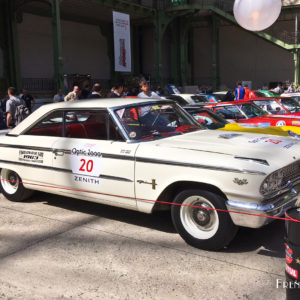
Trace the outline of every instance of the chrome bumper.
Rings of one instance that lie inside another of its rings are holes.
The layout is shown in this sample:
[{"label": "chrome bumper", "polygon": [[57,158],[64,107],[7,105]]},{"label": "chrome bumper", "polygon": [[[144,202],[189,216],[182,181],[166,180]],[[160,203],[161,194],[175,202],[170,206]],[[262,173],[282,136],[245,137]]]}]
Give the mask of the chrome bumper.
[{"label": "chrome bumper", "polygon": [[[262,205],[253,203],[247,203],[227,200],[229,201],[226,202],[227,210],[231,211],[230,214],[232,220],[235,225],[253,228],[259,228],[273,221],[274,219],[266,217],[262,217],[264,216],[281,217],[284,215],[285,211],[292,207],[299,206],[297,202],[299,192],[293,190],[287,194],[282,195],[277,198],[273,199]],[[246,214],[263,215],[263,216],[257,216],[248,215]]]}]

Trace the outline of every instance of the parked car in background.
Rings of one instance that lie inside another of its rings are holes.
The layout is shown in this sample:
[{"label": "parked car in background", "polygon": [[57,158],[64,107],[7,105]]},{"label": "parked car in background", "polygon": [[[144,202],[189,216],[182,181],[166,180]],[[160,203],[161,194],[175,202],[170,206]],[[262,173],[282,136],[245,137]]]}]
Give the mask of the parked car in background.
[{"label": "parked car in background", "polygon": [[210,109],[203,107],[188,106],[183,108],[192,115],[200,124],[209,129],[216,129],[229,131],[233,131],[255,133],[282,136],[288,136],[293,137],[300,138],[300,127],[294,126],[268,126],[268,124],[263,124],[260,128],[260,124],[251,124],[251,128],[248,123],[231,123],[221,117],[221,115],[215,113]]},{"label": "parked car in background", "polygon": [[287,115],[296,116],[300,116],[300,104],[296,101],[294,99],[287,97],[278,97],[274,98],[260,98],[245,100],[246,101],[251,101],[265,110],[272,114]]},{"label": "parked car in background", "polygon": [[238,100],[240,101],[226,102],[227,103],[209,104],[204,107],[212,109],[215,113],[219,114],[224,118],[229,121],[235,123],[244,123],[250,125],[265,127],[272,126],[300,126],[300,117],[296,116],[288,115],[281,115],[271,114],[255,104],[252,100]]},{"label": "parked car in background", "polygon": [[221,101],[220,99],[221,98],[213,94],[202,94],[202,93],[198,95],[205,97],[206,97],[207,101],[210,103],[217,103]]},{"label": "parked car in background", "polygon": [[239,226],[258,228],[269,223],[271,219],[256,215],[279,217],[296,204],[299,188],[300,146],[299,141],[284,137],[276,138],[266,135],[216,131],[205,129],[181,107],[172,101],[131,99],[109,99],[78,101],[44,105],[25,119],[6,136],[1,137],[0,150],[0,190],[7,199],[14,201],[22,201],[28,199],[35,190],[150,213],[157,210],[170,210],[174,226],[183,239],[189,244],[198,248],[214,250],[221,249],[230,243],[236,233]]},{"label": "parked car in background", "polygon": [[287,92],[280,95],[282,97],[286,97],[291,98],[298,102],[299,105],[300,103],[300,92],[288,93]]},{"label": "parked car in background", "polygon": [[213,94],[217,99],[219,102],[223,102],[234,101],[235,96],[234,95],[233,91],[221,91],[217,92],[214,92]]},{"label": "parked car in background", "polygon": [[164,98],[172,100],[176,102],[180,105],[182,106],[191,105],[196,105],[209,103],[206,97],[201,95],[191,94],[174,94],[167,96]]},{"label": "parked car in background", "polygon": [[271,91],[267,90],[256,90],[258,91],[254,91],[252,92],[256,95],[255,96],[259,98],[264,97],[278,97],[279,95]]},{"label": "parked car in background", "polygon": [[228,121],[218,115],[208,108],[191,106],[185,106],[184,109],[196,119],[200,124],[209,129],[217,129],[225,127],[225,125],[229,123]]}]

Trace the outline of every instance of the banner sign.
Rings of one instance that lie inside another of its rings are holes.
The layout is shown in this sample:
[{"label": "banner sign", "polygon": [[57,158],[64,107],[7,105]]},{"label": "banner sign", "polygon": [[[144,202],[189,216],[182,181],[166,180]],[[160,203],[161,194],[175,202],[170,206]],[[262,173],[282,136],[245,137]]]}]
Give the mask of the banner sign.
[{"label": "banner sign", "polygon": [[114,36],[114,42],[115,64],[115,72],[131,72],[131,51],[130,28],[130,15],[113,11]]}]

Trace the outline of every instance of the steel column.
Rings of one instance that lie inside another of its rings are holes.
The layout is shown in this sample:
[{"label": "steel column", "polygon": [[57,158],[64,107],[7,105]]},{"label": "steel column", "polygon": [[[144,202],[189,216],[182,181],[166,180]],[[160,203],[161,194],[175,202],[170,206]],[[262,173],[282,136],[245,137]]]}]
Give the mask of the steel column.
[{"label": "steel column", "polygon": [[114,49],[114,41],[113,24],[111,23],[103,22],[99,22],[100,29],[101,33],[105,38],[107,43],[107,53],[110,63],[110,73],[111,83],[112,85],[119,82],[121,77],[120,72],[115,72]]},{"label": "steel column", "polygon": [[156,84],[162,85],[162,49],[163,29],[163,16],[162,12],[158,11],[156,16],[154,32],[154,41],[155,61],[155,78]]},{"label": "steel column", "polygon": [[140,27],[138,26],[133,26],[133,52],[134,68],[134,72],[136,75],[140,74],[142,69],[142,64],[140,52],[141,46],[141,34]]},{"label": "steel column", "polygon": [[180,19],[180,26],[179,39],[180,43],[179,47],[180,51],[180,65],[181,85],[183,86],[187,85],[188,81],[188,75],[187,77],[188,67],[188,34],[190,27],[190,22],[188,18],[182,17]]},{"label": "steel column", "polygon": [[180,68],[179,63],[180,59],[179,50],[179,34],[178,36],[179,28],[179,23],[177,19],[176,19],[172,22],[171,27],[171,79],[175,82],[171,82],[177,85],[181,84],[180,83],[180,76],[179,72]]},{"label": "steel column", "polygon": [[9,86],[15,86],[19,91],[21,88],[20,60],[19,51],[19,46],[17,28],[17,15],[15,9],[15,1],[11,1],[7,0],[5,3],[6,9],[6,16],[7,38],[7,45],[9,64],[8,62],[9,74]]},{"label": "steel column", "polygon": [[300,65],[299,61],[300,57],[300,54],[299,49],[298,49],[293,52],[294,58],[294,82],[297,87],[299,84]]},{"label": "steel column", "polygon": [[60,0],[52,0],[51,4],[52,6],[52,21],[53,43],[53,49],[54,71],[54,78],[55,86],[56,90],[61,89],[63,88],[64,84],[63,58],[62,55],[62,40],[61,29],[60,8]]},{"label": "steel column", "polygon": [[212,36],[212,72],[213,78],[212,87],[215,92],[219,86],[220,79],[219,64],[219,20],[217,16],[213,14],[212,19],[212,28],[211,32]]}]

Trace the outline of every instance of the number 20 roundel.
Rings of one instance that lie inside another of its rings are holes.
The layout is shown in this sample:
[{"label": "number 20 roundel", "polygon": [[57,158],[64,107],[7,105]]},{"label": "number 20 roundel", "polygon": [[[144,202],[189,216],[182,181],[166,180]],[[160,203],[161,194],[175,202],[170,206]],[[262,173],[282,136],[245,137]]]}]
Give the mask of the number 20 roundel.
[{"label": "number 20 roundel", "polygon": [[102,155],[98,145],[84,144],[83,145],[79,145],[75,147],[71,150],[71,165],[73,174],[76,174],[85,176],[96,177],[100,177],[102,169]]}]

